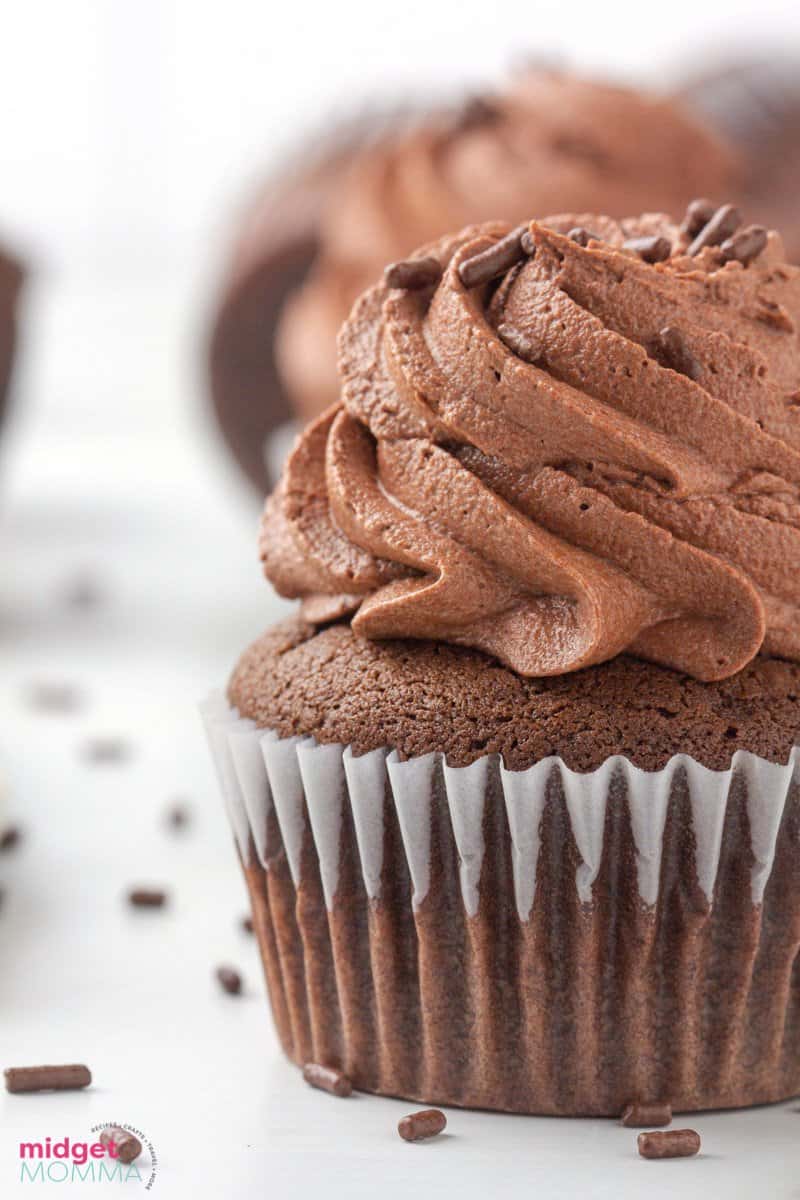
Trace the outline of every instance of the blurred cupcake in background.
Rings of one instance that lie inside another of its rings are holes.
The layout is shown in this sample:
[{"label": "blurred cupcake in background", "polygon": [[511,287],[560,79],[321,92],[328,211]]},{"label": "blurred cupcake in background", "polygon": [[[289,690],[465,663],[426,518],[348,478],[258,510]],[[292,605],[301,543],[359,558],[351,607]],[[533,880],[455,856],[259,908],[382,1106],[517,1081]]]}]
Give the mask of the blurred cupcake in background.
[{"label": "blurred cupcake in background", "polygon": [[800,70],[800,56],[790,59],[776,53],[755,59],[744,58],[698,72],[679,94],[679,99],[717,130],[741,156],[743,171],[742,202],[753,216],[767,226],[781,230],[789,259],[800,262]]},{"label": "blurred cupcake in background", "polygon": [[497,217],[517,223],[531,212],[601,210],[619,218],[630,211],[679,210],[696,194],[721,200],[735,190],[736,156],[676,102],[552,70],[529,69],[496,95],[467,102],[457,113],[436,111],[424,119],[394,123],[380,136],[350,133],[333,152],[268,184],[243,224],[219,296],[210,342],[210,376],[214,406],[223,434],[252,481],[263,492],[269,483],[263,444],[267,435],[292,414],[302,423],[324,410],[337,396],[335,336],[355,299],[390,261],[456,227]]},{"label": "blurred cupcake in background", "polygon": [[658,214],[620,220],[580,213],[525,224],[476,226],[425,247],[357,301],[340,335],[341,400],[304,429],[265,511],[261,545],[267,578],[302,608],[244,652],[226,691],[205,709],[211,745],[246,877],[276,1024],[288,1057],[345,1071],[357,1088],[417,1100],[532,1113],[618,1116],[631,1101],[660,1101],[681,1112],[777,1101],[800,1091],[800,759],[800,347],[800,268],[787,265],[779,235],[743,223],[733,207],[693,203],[679,225]]},{"label": "blurred cupcake in background", "polygon": [[215,306],[209,344],[210,388],[216,419],[240,467],[262,493],[267,489],[268,472],[264,438],[294,416],[291,402],[279,374],[274,345],[275,329],[289,296],[301,286],[320,250],[320,226],[334,188],[359,147],[385,130],[388,122],[400,119],[399,114],[340,123],[325,139],[315,139],[268,181],[242,215]]},{"label": "blurred cupcake in background", "polygon": [[17,341],[17,308],[24,277],[23,269],[19,261],[11,255],[9,251],[0,246],[0,421],[5,414],[10,391],[12,372]]}]

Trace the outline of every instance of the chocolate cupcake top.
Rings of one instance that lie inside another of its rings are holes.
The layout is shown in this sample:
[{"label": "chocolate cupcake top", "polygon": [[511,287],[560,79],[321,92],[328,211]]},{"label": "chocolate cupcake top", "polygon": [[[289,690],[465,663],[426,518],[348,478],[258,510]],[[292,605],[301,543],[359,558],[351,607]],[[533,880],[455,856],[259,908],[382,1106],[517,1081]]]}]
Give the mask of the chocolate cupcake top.
[{"label": "chocolate cupcake top", "polygon": [[383,139],[356,157],[331,196],[320,226],[320,255],[309,279],[287,306],[279,331],[277,351],[282,373],[304,416],[314,415],[337,396],[334,338],[354,299],[374,281],[384,264],[447,232],[498,217],[517,223],[532,212],[582,211],[590,199],[595,208],[618,218],[654,205],[677,212],[699,191],[720,199],[733,191],[736,169],[733,155],[706,129],[694,121],[677,102],[551,70],[529,70],[502,94],[469,104],[459,115],[435,116],[412,129]]},{"label": "chocolate cupcake top", "polygon": [[658,214],[618,222],[602,216],[563,216],[512,230],[498,224],[468,229],[389,271],[389,279],[361,298],[340,334],[341,400],[303,434],[266,509],[261,544],[266,573],[283,595],[304,597],[306,617],[322,622],[351,613],[354,632],[370,638],[419,637],[480,648],[527,677],[559,674],[610,659],[624,650],[708,681],[733,675],[760,651],[800,660],[800,347],[800,269],[786,265],[779,236],[753,227],[742,229],[736,211],[697,203],[680,228]]}]

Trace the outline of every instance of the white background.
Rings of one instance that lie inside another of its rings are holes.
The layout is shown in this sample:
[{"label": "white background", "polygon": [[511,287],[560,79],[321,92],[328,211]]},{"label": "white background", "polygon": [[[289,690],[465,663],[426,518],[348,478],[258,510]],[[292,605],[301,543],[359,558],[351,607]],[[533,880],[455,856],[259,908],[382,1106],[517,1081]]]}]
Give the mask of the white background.
[{"label": "white background", "polygon": [[[161,1157],[155,1193],[178,1198],[404,1194],[409,1184],[458,1190],[465,1196],[717,1196],[736,1198],[800,1196],[800,1114],[795,1103],[747,1113],[692,1118],[705,1139],[702,1159],[680,1163],[644,1163],[635,1158],[633,1133],[608,1122],[564,1122],[451,1112],[449,1137],[427,1147],[405,1147],[393,1131],[405,1103],[363,1098],[341,1103],[308,1091],[280,1056],[269,1022],[254,945],[236,926],[245,901],[194,710],[195,699],[223,681],[238,653],[282,608],[259,577],[254,535],[258,509],[218,444],[205,416],[201,347],[211,288],[229,218],[246,185],[298,132],[373,95],[429,94],[496,78],[505,64],[532,52],[555,53],[581,65],[666,84],[708,47],[798,39],[800,14],[787,4],[672,2],[668,11],[623,5],[505,4],[441,3],[303,5],[175,0],[28,0],[5,8],[0,66],[0,226],[26,247],[35,270],[25,309],[26,335],[13,419],[0,453],[0,766],[7,782],[6,810],[26,829],[22,847],[0,861],[0,1066],[85,1059],[95,1071],[95,1088],[83,1094],[0,1098],[0,1197],[17,1193],[17,1142],[45,1136],[83,1138],[96,1121],[127,1120],[145,1129]],[[25,701],[39,679],[75,683],[86,703],[70,716],[44,716]],[[80,755],[87,736],[122,732],[131,744],[129,762],[90,768]],[[126,887],[137,882],[169,885],[173,901],[165,913],[130,913],[121,900]],[[66,609],[62,595],[77,571],[97,577],[105,599],[87,613]],[[196,818],[184,836],[171,838],[161,825],[164,808],[174,794],[186,795]],[[241,967],[248,986],[239,1001],[218,993],[211,972],[223,960]]]}]

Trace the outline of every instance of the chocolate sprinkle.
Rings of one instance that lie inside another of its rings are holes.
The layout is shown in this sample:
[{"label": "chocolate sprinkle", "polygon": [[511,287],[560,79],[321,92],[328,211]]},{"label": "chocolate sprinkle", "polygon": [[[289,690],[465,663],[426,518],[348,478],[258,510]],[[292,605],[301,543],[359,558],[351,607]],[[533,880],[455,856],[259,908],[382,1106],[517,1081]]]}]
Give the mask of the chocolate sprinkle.
[{"label": "chocolate sprinkle", "polygon": [[670,242],[665,236],[651,236],[634,238],[626,240],[623,244],[624,249],[636,253],[644,262],[652,264],[663,262],[670,257],[672,249]]},{"label": "chocolate sprinkle", "polygon": [[167,899],[167,895],[165,891],[161,889],[146,888],[139,887],[130,890],[128,894],[128,901],[131,906],[143,908],[159,908],[164,906]]},{"label": "chocolate sprinkle", "polygon": [[461,263],[458,269],[459,276],[464,286],[469,289],[482,285],[503,274],[526,256],[522,246],[522,238],[526,230],[526,226],[520,226],[486,249]]},{"label": "chocolate sprinkle", "polygon": [[660,331],[653,343],[653,356],[664,366],[686,376],[695,381],[702,376],[702,366],[689,350],[684,337],[680,330],[673,326],[667,326]]},{"label": "chocolate sprinkle", "polygon": [[242,979],[240,973],[233,968],[226,966],[221,966],[216,969],[215,975],[223,990],[227,993],[233,995],[239,995],[242,991]]},{"label": "chocolate sprinkle", "polygon": [[401,1119],[398,1125],[398,1132],[405,1141],[414,1142],[438,1135],[445,1129],[447,1122],[445,1115],[440,1109],[431,1108],[410,1114]]},{"label": "chocolate sprinkle", "polygon": [[91,1071],[83,1064],[65,1064],[18,1068],[9,1068],[4,1070],[6,1090],[11,1093],[33,1092],[55,1090],[74,1090],[88,1087],[92,1081]]},{"label": "chocolate sprinkle", "polygon": [[0,832],[0,851],[4,852],[15,848],[18,844],[21,838],[21,829],[17,826],[8,826]]},{"label": "chocolate sprinkle", "polygon": [[253,921],[251,916],[247,915],[241,918],[241,926],[243,930],[249,934],[253,934],[254,930]]},{"label": "chocolate sprinkle", "polygon": [[672,1110],[669,1103],[659,1102],[632,1102],[625,1107],[621,1119],[622,1126],[645,1128],[655,1126],[665,1126],[670,1124],[672,1120]]},{"label": "chocolate sprinkle", "polygon": [[589,240],[595,236],[583,227],[573,227],[567,234],[568,239],[585,248],[588,244]]},{"label": "chocolate sprinkle", "polygon": [[89,761],[96,764],[115,764],[123,762],[129,755],[129,746],[123,738],[115,736],[98,736],[89,739],[83,746],[83,756]]},{"label": "chocolate sprinkle", "polygon": [[508,323],[502,323],[497,327],[497,332],[500,339],[516,356],[528,363],[535,363],[541,354],[541,348],[536,346],[533,341],[514,326]]},{"label": "chocolate sprinkle", "polygon": [[116,1126],[111,1126],[101,1132],[100,1141],[107,1148],[113,1147],[112,1156],[127,1165],[135,1161],[142,1154],[142,1145],[138,1138],[127,1130]]},{"label": "chocolate sprinkle", "polygon": [[441,264],[433,255],[419,258],[413,258],[396,262],[387,266],[384,272],[384,278],[386,285],[392,288],[400,288],[408,290],[417,290],[432,286],[439,282],[443,273]]},{"label": "chocolate sprinkle", "polygon": [[689,246],[686,252],[688,256],[693,257],[706,247],[719,245],[736,232],[741,223],[742,218],[737,208],[729,203],[717,209],[713,215],[696,236]]},{"label": "chocolate sprinkle", "polygon": [[494,103],[485,97],[477,95],[468,98],[456,116],[453,128],[453,132],[463,132],[492,123],[500,118],[502,110]]},{"label": "chocolate sprinkle", "polygon": [[715,207],[712,202],[704,198],[699,198],[694,200],[688,205],[685,217],[680,227],[681,232],[693,238],[707,225],[714,215]]},{"label": "chocolate sprinkle", "polygon": [[93,608],[100,604],[104,597],[104,590],[98,579],[87,571],[82,571],[69,580],[64,590],[63,599],[68,608],[83,610]]},{"label": "chocolate sprinkle", "polygon": [[81,695],[79,690],[70,683],[57,681],[41,681],[32,685],[28,690],[28,699],[31,707],[43,712],[54,713],[63,713],[73,711],[78,708],[81,702]]},{"label": "chocolate sprinkle", "polygon": [[724,262],[737,261],[744,266],[750,265],[762,252],[766,248],[768,237],[766,229],[761,226],[751,225],[728,238],[722,243],[720,249]]},{"label": "chocolate sprinkle", "polygon": [[682,1129],[659,1132],[645,1132],[638,1135],[637,1141],[639,1153],[643,1158],[654,1159],[694,1156],[700,1151],[701,1141],[696,1131],[689,1129]]},{"label": "chocolate sprinkle", "polygon": [[190,814],[188,806],[181,802],[177,801],[169,807],[166,816],[166,823],[172,830],[181,831],[186,828],[189,823],[190,818]]},{"label": "chocolate sprinkle", "polygon": [[352,1093],[352,1083],[348,1076],[339,1070],[316,1063],[310,1062],[303,1066],[303,1078],[310,1086],[327,1092],[339,1098],[348,1098]]}]

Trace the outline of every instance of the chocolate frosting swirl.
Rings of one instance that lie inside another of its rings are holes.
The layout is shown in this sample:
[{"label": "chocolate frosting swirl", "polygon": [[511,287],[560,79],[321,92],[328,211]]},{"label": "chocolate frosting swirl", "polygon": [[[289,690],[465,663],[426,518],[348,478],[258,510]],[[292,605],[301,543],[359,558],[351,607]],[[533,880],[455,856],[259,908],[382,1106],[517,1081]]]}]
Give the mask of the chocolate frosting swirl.
[{"label": "chocolate frosting swirl", "polygon": [[[686,257],[686,237],[663,216],[629,220],[570,216],[529,223],[531,253],[498,280],[467,289],[458,267],[508,233],[506,225],[475,226],[420,253],[435,254],[446,268],[439,284],[418,292],[374,287],[358,301],[340,336],[341,400],[304,432],[266,509],[261,540],[266,573],[283,595],[304,597],[308,617],[321,622],[351,613],[353,630],[369,638],[425,638],[478,647],[527,677],[565,673],[629,652],[709,681],[734,674],[760,651],[800,660],[800,270],[785,264],[778,235],[752,263],[726,262],[717,247]],[[665,236],[674,248],[669,260],[651,265],[623,245],[627,238]],[[566,235],[577,224],[594,234],[585,247]]]},{"label": "chocolate frosting swirl", "polygon": [[338,396],[334,340],[355,299],[377,278],[384,265],[423,244],[468,224],[500,218],[516,223],[536,213],[583,211],[588,203],[618,219],[649,206],[677,212],[696,194],[720,200],[735,191],[738,166],[732,152],[675,101],[554,70],[530,69],[482,106],[456,117],[436,113],[414,127],[376,141],[355,158],[330,197],[320,225],[320,255],[308,279],[286,307],[279,330],[277,350],[282,375],[303,417],[315,416]]}]

